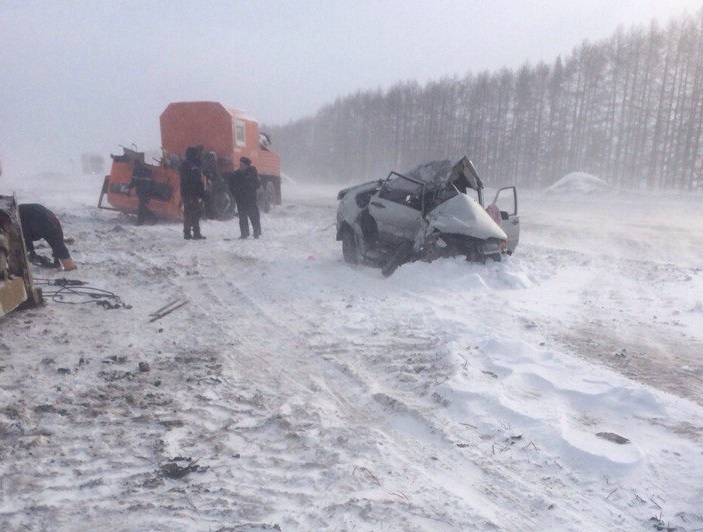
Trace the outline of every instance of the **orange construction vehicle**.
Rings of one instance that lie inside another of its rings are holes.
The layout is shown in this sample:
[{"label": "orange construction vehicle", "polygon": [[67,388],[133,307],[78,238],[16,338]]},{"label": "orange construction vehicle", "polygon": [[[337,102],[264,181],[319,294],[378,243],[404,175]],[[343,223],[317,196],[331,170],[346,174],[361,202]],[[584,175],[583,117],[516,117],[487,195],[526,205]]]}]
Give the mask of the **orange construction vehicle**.
[{"label": "orange construction vehicle", "polygon": [[[179,170],[187,147],[202,146],[203,171],[209,182],[205,205],[207,218],[216,219],[228,219],[234,216],[236,207],[223,175],[238,168],[240,157],[247,156],[258,170],[262,186],[259,192],[260,207],[266,212],[275,204],[281,204],[280,156],[272,151],[269,136],[259,131],[258,122],[243,111],[214,102],[180,102],[169,104],[161,115],[160,121],[162,156],[158,164],[146,164],[153,182],[148,209],[160,219],[178,220],[182,217]],[[130,186],[135,159],[145,162],[143,152],[123,148],[123,155],[111,155],[113,161],[110,174],[104,180],[98,207],[129,213],[137,213],[138,200]],[[105,195],[111,207],[103,206]]]}]

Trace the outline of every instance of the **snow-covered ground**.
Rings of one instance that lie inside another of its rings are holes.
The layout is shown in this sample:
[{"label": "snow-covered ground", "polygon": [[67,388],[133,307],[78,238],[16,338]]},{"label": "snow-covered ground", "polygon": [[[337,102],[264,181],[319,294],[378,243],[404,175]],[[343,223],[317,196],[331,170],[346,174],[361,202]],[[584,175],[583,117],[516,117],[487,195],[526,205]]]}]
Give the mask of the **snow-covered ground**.
[{"label": "snow-covered ground", "polygon": [[[284,191],[285,203],[263,218],[264,238],[239,242],[237,222],[203,222],[205,241],[183,241],[180,225],[133,226],[127,216],[95,209],[101,178],[69,185],[63,181],[13,182],[4,175],[1,190],[17,190],[21,202],[40,201],[60,214],[79,270],[67,274],[36,269],[37,278],[76,278],[119,295],[132,309],[55,303],[10,315],[0,323],[0,527],[4,530],[467,530],[702,530],[703,526],[703,220],[700,198],[615,193],[561,197],[521,191],[522,239],[515,256],[500,263],[470,264],[459,259],[404,265],[387,280],[375,269],[345,265],[335,234],[336,187],[291,186]],[[178,297],[190,302],[167,316],[150,324],[150,313]],[[179,479],[170,478],[163,468],[174,461],[193,470]],[[623,445],[599,436],[609,432],[630,440]]]}]

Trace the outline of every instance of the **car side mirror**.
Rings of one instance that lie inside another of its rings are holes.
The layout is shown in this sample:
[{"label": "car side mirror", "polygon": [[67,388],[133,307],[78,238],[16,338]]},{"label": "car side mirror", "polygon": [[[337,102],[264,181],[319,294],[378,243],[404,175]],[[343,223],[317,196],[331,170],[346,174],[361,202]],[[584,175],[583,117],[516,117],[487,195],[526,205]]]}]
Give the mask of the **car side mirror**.
[{"label": "car side mirror", "polygon": [[500,211],[501,216],[501,220],[507,220],[509,219],[509,215],[507,211]]}]

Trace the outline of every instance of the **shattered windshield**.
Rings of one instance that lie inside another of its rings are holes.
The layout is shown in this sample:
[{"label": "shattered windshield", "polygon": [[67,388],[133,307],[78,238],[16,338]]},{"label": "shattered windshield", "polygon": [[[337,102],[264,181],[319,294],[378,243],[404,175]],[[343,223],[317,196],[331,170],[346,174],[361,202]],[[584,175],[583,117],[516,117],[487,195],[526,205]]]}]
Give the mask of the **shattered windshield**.
[{"label": "shattered windshield", "polygon": [[385,182],[379,194],[379,198],[405,205],[418,210],[422,209],[422,196],[424,188],[423,184],[412,180],[398,174],[392,173]]},{"label": "shattered windshield", "polygon": [[424,182],[429,186],[438,187],[443,187],[447,180],[449,174],[452,168],[450,160],[440,160],[423,164],[405,173],[406,176],[412,179]]},{"label": "shattered windshield", "polygon": [[433,161],[422,164],[409,171],[404,174],[408,177],[426,183],[429,188],[443,188],[454,189],[454,187],[464,194],[469,188],[478,191],[484,187],[470,162],[466,156],[455,159],[449,159]]}]

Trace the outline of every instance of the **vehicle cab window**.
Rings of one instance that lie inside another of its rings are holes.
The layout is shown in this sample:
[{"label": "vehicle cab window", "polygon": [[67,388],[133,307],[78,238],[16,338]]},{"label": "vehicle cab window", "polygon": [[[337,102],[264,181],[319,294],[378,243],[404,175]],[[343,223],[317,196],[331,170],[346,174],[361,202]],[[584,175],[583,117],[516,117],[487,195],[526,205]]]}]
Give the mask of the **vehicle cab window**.
[{"label": "vehicle cab window", "polygon": [[245,146],[246,142],[245,133],[245,123],[240,120],[235,120],[234,129],[235,127],[235,139],[238,146]]}]

